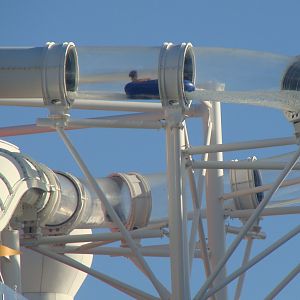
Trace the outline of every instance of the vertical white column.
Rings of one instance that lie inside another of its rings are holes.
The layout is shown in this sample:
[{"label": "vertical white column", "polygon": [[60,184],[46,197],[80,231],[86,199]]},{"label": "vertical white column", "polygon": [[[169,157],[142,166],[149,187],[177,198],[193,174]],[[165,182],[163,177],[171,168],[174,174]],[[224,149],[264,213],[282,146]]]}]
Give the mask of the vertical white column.
[{"label": "vertical white column", "polygon": [[187,223],[186,212],[183,194],[183,180],[181,156],[181,140],[182,136],[180,126],[182,125],[180,119],[178,121],[178,114],[176,118],[177,112],[181,117],[181,112],[172,111],[174,108],[168,108],[169,112],[167,112],[166,144],[167,164],[168,190],[169,223],[170,237],[171,278],[172,280],[172,300],[187,300],[191,299],[189,277],[189,258],[187,232]]},{"label": "vertical white column", "polygon": [[[19,293],[22,293],[21,286],[21,272],[20,259],[20,255],[15,255],[7,257],[1,257],[1,270],[4,281],[4,283],[12,289]],[[2,231],[1,236],[2,244],[8,247],[16,250],[20,250],[19,237],[19,231],[7,228]]]},{"label": "vertical white column", "polygon": [[[218,262],[224,257],[225,251],[225,233],[224,220],[223,203],[218,199],[223,193],[223,170],[219,169],[208,169],[206,175],[206,199],[207,215],[208,237],[208,246],[211,252],[211,261],[212,273],[213,273]],[[211,112],[212,131],[211,136],[211,144],[222,144],[221,108],[220,103],[218,102],[213,102]],[[210,153],[208,159],[212,161],[223,161],[223,154],[219,152],[217,153]],[[224,280],[226,276],[226,268],[224,267],[216,278],[214,283],[218,284]],[[226,287],[216,294],[216,300],[227,300],[227,292]]]}]

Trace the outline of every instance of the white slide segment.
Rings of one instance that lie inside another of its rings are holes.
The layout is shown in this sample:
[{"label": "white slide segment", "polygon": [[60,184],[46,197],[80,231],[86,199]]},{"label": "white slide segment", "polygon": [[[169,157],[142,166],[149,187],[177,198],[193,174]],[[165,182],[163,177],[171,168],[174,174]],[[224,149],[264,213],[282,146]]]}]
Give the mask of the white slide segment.
[{"label": "white slide segment", "polygon": [[[23,228],[24,233],[38,233],[41,228],[43,235],[60,234],[67,234],[77,228],[114,227],[101,202],[86,182],[68,173],[54,171],[19,152],[18,148],[1,140],[0,143],[0,228],[1,232],[9,223],[15,229]],[[97,179],[97,182],[101,187],[118,215],[128,229],[144,227],[149,223],[152,205],[152,199],[147,179],[136,173],[125,174],[117,173],[105,178]]]},{"label": "white slide segment", "polygon": [[[87,274],[40,254],[25,248],[22,248],[22,259],[21,263],[22,277],[22,292],[25,297],[30,300],[72,300],[75,296],[81,286],[87,275]],[[67,256],[83,264],[88,267],[90,267],[92,263],[93,255],[89,254],[68,254]],[[81,229],[79,230],[75,230],[70,234],[88,234],[92,231],[88,229]],[[77,247],[83,243],[76,243]],[[30,270],[30,276],[28,276],[28,270]]]}]

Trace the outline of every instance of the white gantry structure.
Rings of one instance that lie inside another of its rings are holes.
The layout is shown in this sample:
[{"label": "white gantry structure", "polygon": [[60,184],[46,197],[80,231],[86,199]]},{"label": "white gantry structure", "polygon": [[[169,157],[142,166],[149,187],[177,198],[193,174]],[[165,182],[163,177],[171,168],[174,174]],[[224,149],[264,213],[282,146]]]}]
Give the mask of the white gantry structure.
[{"label": "white gantry structure", "polygon": [[[57,44],[49,42],[45,47],[22,48],[0,48],[0,106],[43,107],[48,110],[48,117],[37,119],[35,123],[0,128],[0,169],[1,293],[8,299],[72,300],[88,274],[135,299],[205,300],[242,299],[243,288],[247,283],[247,272],[299,233],[300,225],[287,232],[260,251],[252,252],[255,241],[268,239],[268,232],[263,232],[263,217],[299,214],[298,196],[300,177],[298,177],[300,149],[298,145],[300,117],[300,58],[240,50],[193,47],[189,42],[178,45],[166,43],[161,47],[77,47],[72,43]],[[86,128],[125,128],[145,130],[159,129],[165,132],[166,148],[164,153],[166,164],[165,173],[146,175],[139,172],[125,173],[114,173],[104,178],[95,178],[69,137],[66,131]],[[295,136],[222,144],[222,138],[221,101],[265,106],[282,110],[295,130]],[[62,170],[54,170],[22,152],[17,146],[5,141],[5,137],[56,131],[82,172],[81,178]],[[150,292],[127,283],[126,279],[111,277],[104,269],[91,268],[93,255],[127,257],[154,286]],[[272,147],[281,149],[277,156],[263,159],[253,157],[243,160],[223,160],[223,153]],[[300,271],[297,261],[294,268],[280,278],[264,297],[272,300],[289,284]],[[170,285],[154,270],[148,257],[164,257],[170,264]],[[124,112],[95,118],[72,118],[71,109],[116,112]],[[202,124],[196,131],[203,143],[196,145],[189,140],[190,121],[200,119]],[[233,270],[227,265],[243,243],[244,249],[239,265]],[[294,145],[296,152],[282,155],[283,146]],[[228,296],[228,288],[236,280],[235,296]],[[277,174],[265,180],[264,173],[272,170]],[[282,190],[281,199],[274,201],[275,195]],[[257,276],[257,288],[264,284]],[[196,281],[191,284],[194,273],[198,276]],[[233,220],[233,225],[228,223],[228,219]],[[192,264],[196,260],[202,264]]]}]

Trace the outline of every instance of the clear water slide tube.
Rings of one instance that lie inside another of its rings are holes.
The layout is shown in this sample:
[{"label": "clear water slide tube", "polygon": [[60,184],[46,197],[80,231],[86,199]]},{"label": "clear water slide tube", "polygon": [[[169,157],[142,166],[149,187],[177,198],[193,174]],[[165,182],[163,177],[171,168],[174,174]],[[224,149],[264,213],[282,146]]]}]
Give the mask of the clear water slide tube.
[{"label": "clear water slide tube", "polygon": [[[135,99],[139,100],[164,98],[166,96],[173,98],[174,94],[183,93],[188,100],[204,100],[252,104],[272,107],[284,110],[300,111],[299,96],[300,58],[261,52],[237,49],[194,47],[189,44],[183,52],[177,65],[172,54],[172,48],[184,46],[167,43],[160,47],[76,47],[71,43],[58,44],[48,43],[45,47],[23,48],[0,48],[0,98],[42,98],[47,106],[56,102],[65,106],[70,106],[75,99],[118,100]],[[164,87],[171,85],[166,80],[172,80],[174,91],[169,91],[165,94]],[[176,80],[182,85],[175,84]]]},{"label": "clear water slide tube", "polygon": [[130,82],[136,82],[137,88],[145,81],[149,81],[148,98],[157,97],[158,91],[154,81],[158,78],[157,72],[160,47],[77,47],[80,68],[78,89],[76,94],[76,98],[87,98],[119,100],[126,99],[129,97],[137,97],[137,92],[135,96],[128,88],[128,95],[126,95],[125,88]]},{"label": "clear water slide tube", "polygon": [[[298,86],[300,67],[299,58],[262,52],[235,49],[192,47],[192,54],[188,51],[185,58],[185,65],[183,69],[183,87],[186,97],[191,100],[206,100],[252,104],[272,107],[284,110],[300,110]],[[78,89],[76,93],[70,93],[74,98],[123,100],[128,99],[156,99],[162,96],[162,91],[157,83],[161,75],[169,67],[167,63],[163,65],[162,60],[164,53],[164,46],[160,47],[77,47],[80,69]],[[130,84],[134,86],[132,90]]]},{"label": "clear water slide tube", "polygon": [[[184,92],[194,91],[195,72],[194,68],[195,62],[192,45],[188,44],[173,45],[172,43],[166,43],[161,47],[77,47],[72,43],[54,44],[49,42],[45,47],[21,48],[0,48],[0,99],[17,99],[43,99],[45,105],[52,108],[62,106],[69,109],[75,99],[118,100],[131,99],[147,99],[171,98],[185,98]],[[172,89],[165,88],[171,85]]]},{"label": "clear water slide tube", "polygon": [[[124,100],[125,99],[159,99],[163,84],[161,84],[162,80],[167,80],[171,77],[178,76],[179,81],[183,81],[181,85],[186,92],[194,90],[194,59],[191,44],[174,45],[167,43],[160,47],[77,47],[78,57],[80,69],[78,90],[74,93],[69,93],[71,97],[82,99]],[[182,58],[168,53],[168,59],[165,54],[174,48],[177,56],[177,51],[176,47],[182,48]],[[167,77],[162,74],[172,67],[172,75],[169,71]],[[173,60],[176,64],[180,60],[178,71],[177,69],[178,65],[174,65]]]},{"label": "clear water slide tube", "polygon": [[[261,105],[279,109],[296,111],[300,110],[299,82],[300,66],[299,57],[293,57],[269,53],[237,49],[195,47],[191,46],[191,50],[185,53],[184,64],[182,71],[183,91],[188,100],[215,101]],[[171,67],[167,61],[163,62],[165,46],[159,47],[77,47],[80,69],[78,90],[74,93],[69,93],[71,97],[82,99],[109,99],[113,100],[136,99],[154,99],[163,98],[163,81],[171,77]],[[162,80],[161,78],[166,71],[168,75]],[[172,93],[168,93],[168,97],[173,97]],[[168,59],[173,56],[169,54]]]},{"label": "clear water slide tube", "polygon": [[292,57],[262,52],[237,49],[211,48],[195,47],[194,50],[196,61],[196,91],[187,94],[187,97],[194,100],[223,101],[221,102],[251,104],[270,107],[285,110],[291,110],[298,111],[300,108],[299,80],[300,68],[299,57]]}]

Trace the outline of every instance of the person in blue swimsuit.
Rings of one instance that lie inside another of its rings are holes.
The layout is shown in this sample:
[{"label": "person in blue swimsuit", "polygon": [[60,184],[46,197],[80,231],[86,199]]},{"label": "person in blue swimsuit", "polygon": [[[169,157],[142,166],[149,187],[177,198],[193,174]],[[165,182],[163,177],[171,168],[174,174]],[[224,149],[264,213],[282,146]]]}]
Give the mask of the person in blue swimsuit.
[{"label": "person in blue swimsuit", "polygon": [[[128,98],[133,99],[160,99],[159,92],[158,79],[143,78],[141,79],[138,78],[138,72],[135,70],[131,70],[129,74],[130,79],[131,77],[131,82],[126,84],[124,88],[126,94]],[[190,92],[195,90],[195,86],[194,85],[191,81],[185,80],[184,81],[184,90]]]}]

